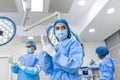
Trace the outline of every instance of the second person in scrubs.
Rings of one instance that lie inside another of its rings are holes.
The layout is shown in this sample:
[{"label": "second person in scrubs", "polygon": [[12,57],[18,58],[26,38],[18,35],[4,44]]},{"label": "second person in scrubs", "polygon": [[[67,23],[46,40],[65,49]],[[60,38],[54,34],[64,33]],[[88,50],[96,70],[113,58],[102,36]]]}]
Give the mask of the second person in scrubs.
[{"label": "second person in scrubs", "polygon": [[39,75],[40,70],[41,70],[39,65],[38,64],[39,59],[37,54],[35,54],[35,50],[37,49],[35,41],[29,40],[27,41],[26,42],[26,47],[27,49],[26,54],[23,55],[19,57],[18,62],[14,65],[11,66],[12,72],[18,74],[17,80],[40,80]]}]

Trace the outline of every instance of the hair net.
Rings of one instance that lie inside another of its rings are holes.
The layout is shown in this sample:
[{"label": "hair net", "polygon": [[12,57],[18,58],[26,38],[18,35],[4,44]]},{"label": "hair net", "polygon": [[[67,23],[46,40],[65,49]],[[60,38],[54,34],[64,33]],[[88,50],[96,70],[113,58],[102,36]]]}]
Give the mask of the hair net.
[{"label": "hair net", "polygon": [[109,49],[107,47],[103,46],[100,46],[96,48],[96,52],[98,55],[99,56],[104,56],[108,54],[109,53]]},{"label": "hair net", "polygon": [[31,40],[26,41],[26,44],[30,44],[33,48],[34,46],[35,51],[37,49],[35,41]]},{"label": "hair net", "polygon": [[[66,37],[70,39],[71,37],[70,28],[67,21],[64,19],[59,19],[55,21],[54,26],[54,35],[56,36],[55,31],[56,24],[60,23],[64,23],[66,25],[68,36]],[[56,37],[56,38],[57,38],[58,37]]]}]

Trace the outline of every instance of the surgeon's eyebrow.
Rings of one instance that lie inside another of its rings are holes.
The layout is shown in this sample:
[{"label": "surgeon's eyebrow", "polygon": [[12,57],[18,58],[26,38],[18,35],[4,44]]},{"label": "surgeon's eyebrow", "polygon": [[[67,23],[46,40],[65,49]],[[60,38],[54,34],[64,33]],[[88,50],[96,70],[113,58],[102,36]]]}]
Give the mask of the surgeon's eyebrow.
[{"label": "surgeon's eyebrow", "polygon": [[59,30],[59,28],[60,27],[56,26],[56,30]]},{"label": "surgeon's eyebrow", "polygon": [[56,26],[56,30],[60,30],[61,28],[61,30],[66,29],[66,26],[62,25],[64,26],[58,27],[60,26]]},{"label": "surgeon's eyebrow", "polygon": [[27,48],[31,48],[33,46],[26,46]]}]

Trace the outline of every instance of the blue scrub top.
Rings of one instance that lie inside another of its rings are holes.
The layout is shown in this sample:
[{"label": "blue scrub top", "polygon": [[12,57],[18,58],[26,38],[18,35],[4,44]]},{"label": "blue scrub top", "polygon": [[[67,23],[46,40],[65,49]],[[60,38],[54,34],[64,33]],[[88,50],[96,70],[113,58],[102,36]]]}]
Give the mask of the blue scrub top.
[{"label": "blue scrub top", "polygon": [[83,62],[83,59],[84,55],[83,50],[79,42],[75,40],[71,39],[66,39],[68,40],[65,40],[57,44],[54,48],[56,52],[55,56],[53,57],[51,57],[48,53],[43,51],[43,52],[40,53],[40,64],[42,68],[46,73],[46,74],[50,74],[51,76],[50,80],[80,80],[80,76],[82,76],[78,74],[78,72]]}]

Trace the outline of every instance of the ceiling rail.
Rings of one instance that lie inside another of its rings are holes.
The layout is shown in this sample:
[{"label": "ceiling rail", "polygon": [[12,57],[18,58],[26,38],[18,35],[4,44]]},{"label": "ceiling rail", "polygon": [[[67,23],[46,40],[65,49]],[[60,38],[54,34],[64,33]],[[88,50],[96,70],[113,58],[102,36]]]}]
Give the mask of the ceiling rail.
[{"label": "ceiling rail", "polygon": [[56,12],[58,11],[55,12],[52,14],[44,18],[43,19],[36,22],[30,26],[29,27],[25,26],[24,25],[23,30],[27,31],[35,27],[48,20],[56,16],[57,16],[58,20],[60,17],[60,12]]}]

